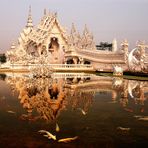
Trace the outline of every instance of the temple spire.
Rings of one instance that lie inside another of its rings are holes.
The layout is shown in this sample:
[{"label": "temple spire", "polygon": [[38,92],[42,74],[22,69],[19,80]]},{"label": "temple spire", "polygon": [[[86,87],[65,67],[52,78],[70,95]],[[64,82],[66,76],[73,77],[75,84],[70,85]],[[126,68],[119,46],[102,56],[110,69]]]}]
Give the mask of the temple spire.
[{"label": "temple spire", "polygon": [[89,34],[89,31],[86,24],[85,23],[84,32],[83,30],[83,35],[85,35]]},{"label": "temple spire", "polygon": [[33,22],[31,12],[31,5],[29,8],[29,11],[27,23],[26,27],[28,28],[28,27],[32,28],[33,26]]},{"label": "temple spire", "polygon": [[11,46],[11,48],[12,50],[16,48],[14,41]]},{"label": "temple spire", "polygon": [[117,42],[116,38],[115,38],[112,43],[112,50],[113,52],[117,52],[117,48],[118,50],[117,46]]},{"label": "temple spire", "polygon": [[47,14],[47,11],[45,7],[44,12],[44,16],[48,15]]},{"label": "temple spire", "polygon": [[72,23],[71,32],[71,34],[76,33],[76,29],[74,23]]}]

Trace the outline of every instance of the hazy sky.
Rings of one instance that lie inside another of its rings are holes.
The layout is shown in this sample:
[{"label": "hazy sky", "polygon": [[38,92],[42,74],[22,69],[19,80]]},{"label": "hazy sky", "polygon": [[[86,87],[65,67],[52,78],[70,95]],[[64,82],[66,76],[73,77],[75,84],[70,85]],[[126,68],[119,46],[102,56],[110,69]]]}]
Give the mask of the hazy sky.
[{"label": "hazy sky", "polygon": [[43,9],[46,8],[51,11],[57,11],[59,19],[62,25],[68,29],[70,29],[72,21],[74,22],[80,32],[81,32],[86,23],[91,32],[93,32],[96,43],[97,44],[102,41],[112,42],[115,37],[119,43],[126,37],[129,41],[132,48],[136,41],[140,39],[148,42],[148,0],[0,0],[0,50],[7,50],[10,46],[12,41],[16,42],[20,32],[26,24],[28,13],[29,5],[33,6],[32,7],[32,13],[33,19],[35,26],[43,15]]}]

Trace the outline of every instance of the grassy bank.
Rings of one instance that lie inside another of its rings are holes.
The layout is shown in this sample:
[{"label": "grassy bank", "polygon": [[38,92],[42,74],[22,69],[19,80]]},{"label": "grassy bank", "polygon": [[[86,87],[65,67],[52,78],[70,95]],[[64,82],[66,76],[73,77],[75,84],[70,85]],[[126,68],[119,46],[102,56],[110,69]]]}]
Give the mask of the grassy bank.
[{"label": "grassy bank", "polygon": [[[126,74],[125,72],[123,76],[120,77],[123,78],[133,80],[147,81],[148,81],[148,74],[142,73],[130,73],[126,72]],[[113,73],[109,72],[98,72],[95,74],[102,76],[107,76],[116,77],[118,76],[114,76]]]}]

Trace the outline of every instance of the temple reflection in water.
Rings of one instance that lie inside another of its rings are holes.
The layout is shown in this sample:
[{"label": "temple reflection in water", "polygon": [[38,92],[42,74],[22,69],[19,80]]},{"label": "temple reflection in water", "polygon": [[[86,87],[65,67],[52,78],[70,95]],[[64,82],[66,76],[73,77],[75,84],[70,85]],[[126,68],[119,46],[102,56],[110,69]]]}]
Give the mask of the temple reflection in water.
[{"label": "temple reflection in water", "polygon": [[117,77],[106,77],[98,76],[91,74],[83,74],[85,73],[77,74],[73,73],[69,74],[63,73],[53,73],[50,78],[34,78],[28,75],[8,74],[5,80],[11,87],[12,92],[14,93],[18,92],[18,98],[22,106],[26,110],[26,114],[21,114],[21,119],[26,120],[34,120],[43,119],[49,121],[55,120],[61,113],[61,112],[69,107],[73,110],[79,110],[83,115],[87,115],[93,103],[94,96],[100,93],[110,94],[112,99],[109,103],[120,103],[122,108],[126,111],[133,112],[137,111],[136,109],[132,107],[135,103],[135,107],[139,109],[138,112],[144,112],[144,104],[148,97],[147,93],[148,93],[148,81],[139,81],[129,80]]}]

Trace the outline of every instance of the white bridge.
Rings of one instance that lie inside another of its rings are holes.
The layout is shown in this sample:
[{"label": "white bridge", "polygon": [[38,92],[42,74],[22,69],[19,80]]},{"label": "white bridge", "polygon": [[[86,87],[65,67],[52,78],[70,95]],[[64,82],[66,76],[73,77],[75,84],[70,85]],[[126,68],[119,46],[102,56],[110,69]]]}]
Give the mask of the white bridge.
[{"label": "white bridge", "polygon": [[118,51],[118,53],[109,51],[93,50],[88,50],[82,49],[84,50],[79,50],[71,51],[64,56],[69,57],[80,57],[87,60],[91,62],[99,63],[114,64],[125,64],[124,55],[124,53],[122,52],[119,53]]}]

